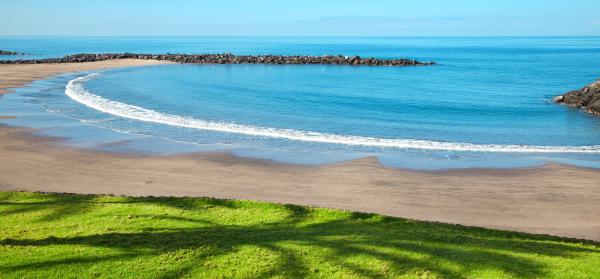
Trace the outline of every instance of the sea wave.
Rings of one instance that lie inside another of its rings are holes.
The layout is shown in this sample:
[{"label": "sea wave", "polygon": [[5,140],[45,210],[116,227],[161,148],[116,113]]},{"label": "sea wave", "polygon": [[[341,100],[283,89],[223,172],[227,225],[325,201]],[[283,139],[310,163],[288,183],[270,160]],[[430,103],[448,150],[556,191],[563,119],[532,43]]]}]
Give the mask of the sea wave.
[{"label": "sea wave", "polygon": [[98,75],[98,73],[93,73],[88,75],[76,78],[67,83],[65,93],[71,99],[90,108],[116,116],[141,121],[188,128],[255,136],[317,143],[336,144],[354,146],[361,146],[406,149],[415,149],[445,151],[490,152],[513,153],[600,153],[600,145],[586,146],[544,146],[522,145],[482,144],[448,142],[408,139],[395,139],[333,134],[319,132],[254,126],[203,120],[190,117],[168,114],[145,108],[114,101],[94,94],[84,89],[84,83]]}]

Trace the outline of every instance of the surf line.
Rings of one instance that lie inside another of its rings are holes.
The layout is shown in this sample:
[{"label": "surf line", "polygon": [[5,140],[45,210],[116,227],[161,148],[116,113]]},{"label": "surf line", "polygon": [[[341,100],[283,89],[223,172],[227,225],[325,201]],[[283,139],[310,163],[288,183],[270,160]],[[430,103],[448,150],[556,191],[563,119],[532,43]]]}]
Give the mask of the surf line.
[{"label": "surf line", "polygon": [[182,116],[163,113],[154,110],[110,100],[94,94],[85,89],[85,82],[98,76],[98,73],[92,73],[69,81],[66,86],[65,93],[71,99],[83,105],[98,111],[124,118],[147,122],[187,128],[246,135],[317,143],[338,144],[352,146],[361,146],[406,149],[413,149],[441,151],[487,152],[506,153],[600,153],[600,145],[586,146],[546,146],[524,145],[482,144],[444,142],[424,140],[406,139],[394,139],[332,134],[317,132],[255,126],[205,120]]}]

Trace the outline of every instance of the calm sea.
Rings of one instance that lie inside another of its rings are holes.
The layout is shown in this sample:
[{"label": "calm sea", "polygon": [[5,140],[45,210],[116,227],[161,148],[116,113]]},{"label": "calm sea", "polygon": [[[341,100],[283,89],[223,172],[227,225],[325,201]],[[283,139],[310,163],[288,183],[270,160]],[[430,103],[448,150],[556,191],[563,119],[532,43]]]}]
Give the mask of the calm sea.
[{"label": "calm sea", "polygon": [[551,103],[552,97],[583,86],[600,77],[600,37],[439,38],[404,38],[398,37],[364,38],[337,37],[333,38],[224,37],[198,38],[112,38],[106,37],[32,38],[0,37],[0,49],[26,52],[24,56],[10,56],[1,59],[54,57],[77,53],[133,52],[138,53],[208,53],[314,55],[339,54],[436,61],[438,65],[426,67],[369,67],[302,65],[169,65],[66,74],[36,83],[0,99],[0,113],[19,115],[19,120],[1,120],[7,124],[43,127],[48,134],[72,138],[74,142],[94,148],[168,153],[201,150],[227,150],[240,155],[265,158],[294,163],[323,163],[366,156],[377,156],[386,165],[423,169],[466,167],[509,167],[535,165],[551,161],[596,167],[600,164],[600,117]]}]

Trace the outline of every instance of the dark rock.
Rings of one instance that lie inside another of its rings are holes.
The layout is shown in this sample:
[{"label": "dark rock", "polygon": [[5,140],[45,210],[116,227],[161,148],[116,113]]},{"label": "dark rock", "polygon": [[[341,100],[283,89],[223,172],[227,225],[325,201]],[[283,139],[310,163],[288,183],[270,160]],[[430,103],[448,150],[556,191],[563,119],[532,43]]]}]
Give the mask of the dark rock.
[{"label": "dark rock", "polygon": [[563,95],[555,97],[554,100],[557,103],[562,103],[573,107],[585,109],[587,112],[600,115],[600,81],[597,81],[579,90],[575,90],[567,93]]},{"label": "dark rock", "polygon": [[351,57],[339,55],[337,56],[292,56],[270,55],[246,55],[238,56],[230,53],[220,54],[144,54],[118,53],[116,54],[82,54],[70,55],[60,58],[51,58],[32,60],[0,60],[0,64],[31,64],[54,63],[72,63],[89,62],[118,59],[147,59],[162,60],[183,63],[210,64],[308,64],[351,65],[380,66],[413,66],[434,65],[434,62],[421,62],[416,60],[402,59],[392,59],[362,58],[358,56]]},{"label": "dark rock", "polygon": [[12,51],[0,50],[0,55],[20,55],[21,53],[14,52]]},{"label": "dark rock", "polygon": [[564,96],[562,95],[561,95],[554,97],[553,100],[555,103],[560,103],[564,102]]}]

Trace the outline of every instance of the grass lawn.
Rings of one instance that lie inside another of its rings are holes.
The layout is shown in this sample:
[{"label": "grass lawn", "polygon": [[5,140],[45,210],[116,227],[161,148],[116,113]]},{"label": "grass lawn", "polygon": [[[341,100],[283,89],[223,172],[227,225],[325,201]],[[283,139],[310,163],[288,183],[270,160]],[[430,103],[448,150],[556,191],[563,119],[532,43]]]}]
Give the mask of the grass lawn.
[{"label": "grass lawn", "polygon": [[281,278],[360,278],[381,277],[404,278],[600,278],[600,244],[545,236],[416,221],[336,210],[246,201],[235,201],[200,198],[147,198],[11,192],[0,192],[0,278],[169,278],[173,277],[230,278],[276,277]]}]

